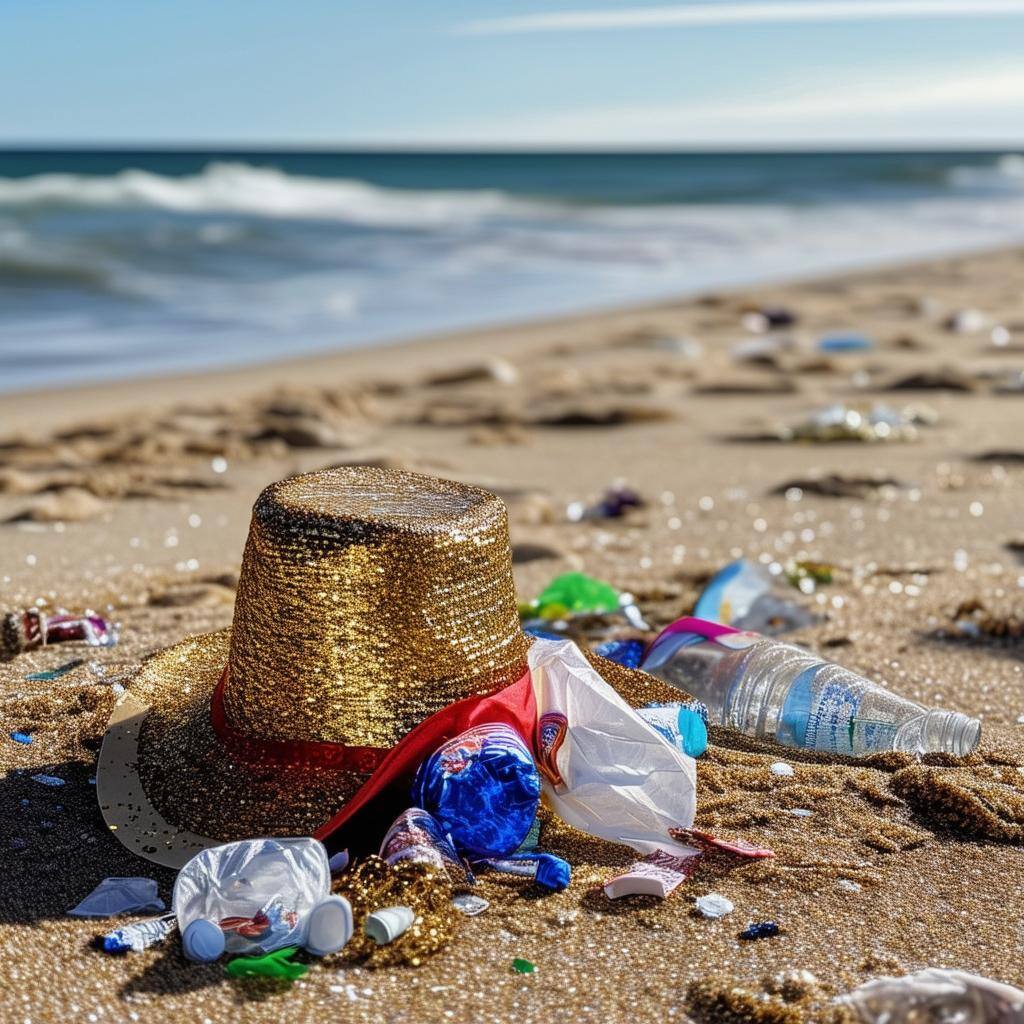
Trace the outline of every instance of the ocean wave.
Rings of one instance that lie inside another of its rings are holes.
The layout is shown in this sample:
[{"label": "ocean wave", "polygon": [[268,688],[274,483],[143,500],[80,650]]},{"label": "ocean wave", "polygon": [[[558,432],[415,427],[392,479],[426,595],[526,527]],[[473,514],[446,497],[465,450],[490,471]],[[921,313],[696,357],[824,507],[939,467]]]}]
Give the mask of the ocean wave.
[{"label": "ocean wave", "polygon": [[59,173],[38,174],[22,178],[0,178],[0,208],[62,207],[155,209],[188,214],[234,214],[269,218],[329,220],[370,227],[423,228],[465,224],[500,216],[543,216],[546,204],[513,198],[500,190],[424,191],[389,189],[352,179],[321,178],[289,174],[276,168],[222,162],[209,164],[196,175],[174,177],[131,168],[106,176]]},{"label": "ocean wave", "polygon": [[989,165],[977,166],[953,166],[948,173],[948,182],[955,187],[975,189],[990,189],[998,191],[1011,191],[1024,190],[1024,155],[1012,153],[1002,155]]}]

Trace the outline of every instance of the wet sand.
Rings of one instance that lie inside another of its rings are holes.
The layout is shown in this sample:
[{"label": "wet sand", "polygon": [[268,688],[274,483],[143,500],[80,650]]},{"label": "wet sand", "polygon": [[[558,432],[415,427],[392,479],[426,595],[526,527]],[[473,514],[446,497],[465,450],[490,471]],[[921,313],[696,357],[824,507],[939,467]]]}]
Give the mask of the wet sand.
[{"label": "wet sand", "polygon": [[[1021,490],[1024,462],[1019,374],[1024,367],[1023,251],[1011,250],[647,307],[208,375],[0,398],[0,606],[110,607],[124,629],[122,645],[108,651],[59,646],[0,665],[5,731],[31,731],[31,746],[2,740],[1,847],[9,880],[0,899],[0,1020],[24,1020],[541,1020],[829,1020],[831,996],[879,974],[953,966],[1024,986],[1019,954],[1024,914],[1013,881],[1024,866],[1024,717]],[[689,610],[709,574],[733,557],[830,562],[835,578],[805,599],[825,620],[791,637],[915,699],[983,717],[983,748],[966,764],[915,765],[895,757],[829,766],[792,751],[760,750],[719,731],[698,766],[698,827],[773,847],[776,859],[757,866],[708,865],[667,900],[607,900],[599,888],[630,855],[549,822],[541,846],[572,861],[575,881],[567,892],[543,898],[521,880],[482,882],[491,909],[461,925],[449,947],[423,967],[370,969],[330,957],[287,992],[224,978],[222,967],[187,965],[176,945],[112,959],[89,947],[105,923],[75,921],[64,914],[105,875],[152,874],[169,900],[172,874],[135,859],[104,829],[89,781],[118,678],[148,653],[193,633],[227,626],[252,502],[264,484],[297,471],[358,461],[403,466],[492,487],[508,503],[520,596],[528,600],[555,574],[578,568],[632,592],[655,629]],[[908,440],[819,444],[775,440],[813,411],[836,401],[908,411],[919,422]],[[797,313],[787,346],[738,360],[733,346],[757,337],[742,325],[743,314],[767,304]],[[567,504],[592,501],[621,478],[646,500],[622,519],[568,521]],[[816,341],[828,331],[859,331],[875,343],[867,352],[822,355]],[[730,897],[736,912],[716,922],[698,917],[692,899],[713,890]],[[755,943],[736,938],[750,920],[777,920],[784,934]],[[24,675],[83,656],[87,663],[55,682],[27,682]],[[794,777],[772,776],[767,765],[782,758],[796,767]],[[50,790],[29,778],[41,771],[68,781]],[[513,974],[514,956],[537,963],[536,975]]]}]

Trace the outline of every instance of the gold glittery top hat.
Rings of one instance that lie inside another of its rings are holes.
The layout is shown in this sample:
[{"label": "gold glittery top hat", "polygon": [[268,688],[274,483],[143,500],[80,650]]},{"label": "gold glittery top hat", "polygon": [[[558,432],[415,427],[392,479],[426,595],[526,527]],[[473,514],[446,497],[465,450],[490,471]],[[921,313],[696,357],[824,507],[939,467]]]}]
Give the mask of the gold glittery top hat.
[{"label": "gold glittery top hat", "polygon": [[[131,849],[153,861],[178,867],[203,846],[247,836],[309,834],[350,800],[387,753],[415,725],[454,702],[478,694],[492,694],[523,676],[528,641],[518,624],[506,511],[500,499],[482,489],[411,473],[356,467],[310,473],[270,485],[256,501],[242,564],[232,629],[192,638],[149,658],[130,679],[113,713],[100,754],[96,787],[107,826]],[[665,697],[656,679],[605,664],[607,679],[638,702]]]}]

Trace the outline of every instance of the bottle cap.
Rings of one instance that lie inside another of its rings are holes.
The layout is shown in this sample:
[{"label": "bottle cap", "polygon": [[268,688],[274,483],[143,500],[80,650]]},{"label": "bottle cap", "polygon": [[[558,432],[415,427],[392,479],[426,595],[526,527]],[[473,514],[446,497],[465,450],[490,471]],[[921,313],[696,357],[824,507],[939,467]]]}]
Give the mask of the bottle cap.
[{"label": "bottle cap", "polygon": [[189,923],[182,935],[182,945],[185,956],[190,960],[198,962],[211,962],[217,960],[225,951],[225,936],[219,926],[210,920],[200,918]]},{"label": "bottle cap", "polygon": [[341,896],[332,894],[319,901],[309,913],[304,948],[314,956],[324,956],[337,951],[345,946],[353,934],[353,914],[348,900]]}]

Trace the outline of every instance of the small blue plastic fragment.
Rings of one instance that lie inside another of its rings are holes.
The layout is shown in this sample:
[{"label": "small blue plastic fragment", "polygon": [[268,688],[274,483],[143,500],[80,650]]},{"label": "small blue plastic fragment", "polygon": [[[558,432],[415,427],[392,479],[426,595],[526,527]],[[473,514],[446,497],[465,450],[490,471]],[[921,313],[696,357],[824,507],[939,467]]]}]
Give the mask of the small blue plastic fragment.
[{"label": "small blue plastic fragment", "polygon": [[780,933],[780,926],[775,921],[753,922],[743,931],[737,936],[743,940],[754,940],[776,936]]},{"label": "small blue plastic fragment", "polygon": [[18,731],[14,731],[10,733],[10,737],[13,741],[27,746],[33,742],[31,734],[29,733]]},{"label": "small blue plastic fragment", "polygon": [[632,669],[638,668],[644,652],[644,645],[642,641],[635,639],[626,639],[624,640],[612,640],[599,644],[594,650],[595,654]]}]

